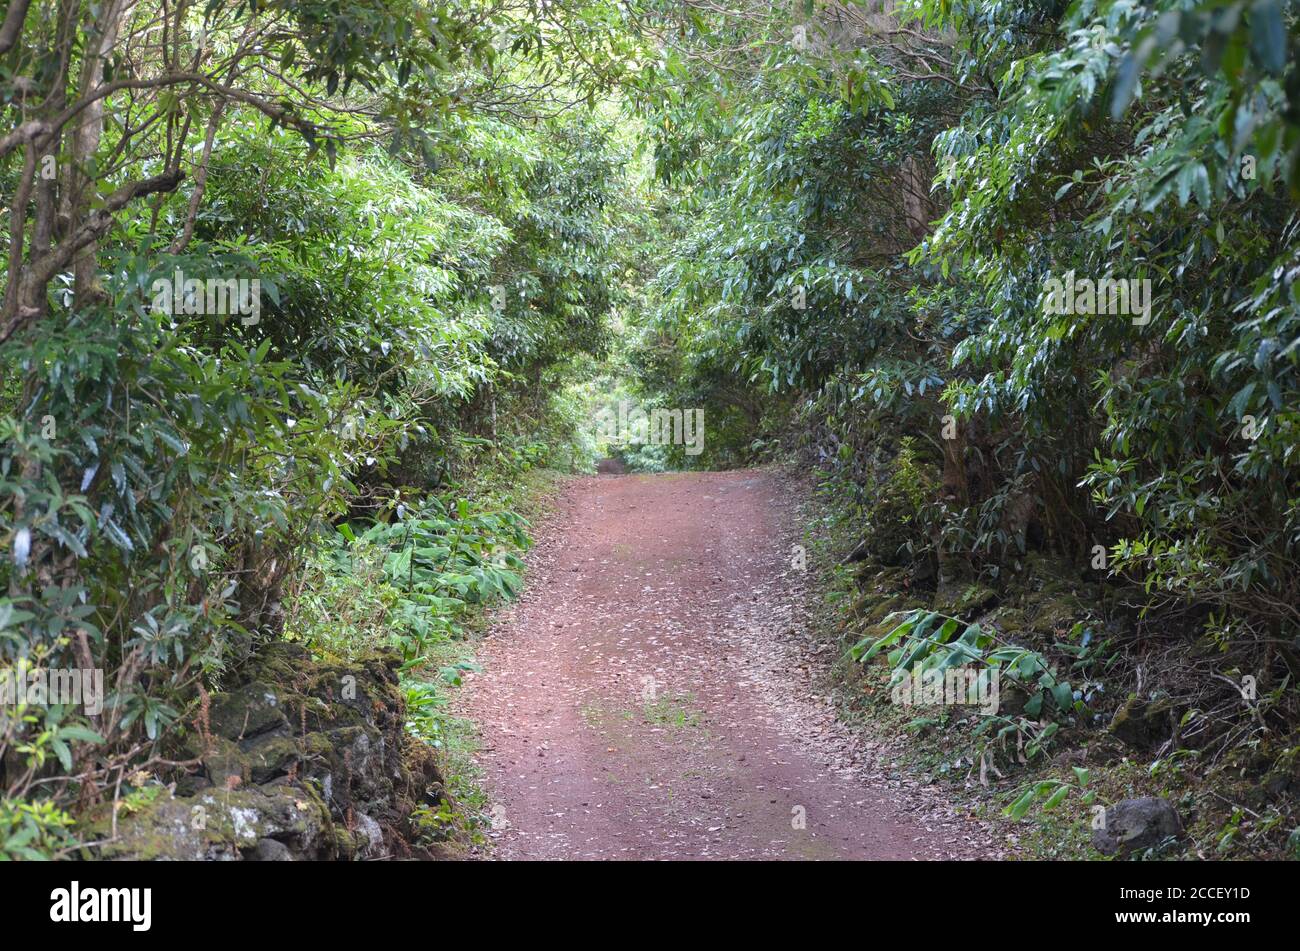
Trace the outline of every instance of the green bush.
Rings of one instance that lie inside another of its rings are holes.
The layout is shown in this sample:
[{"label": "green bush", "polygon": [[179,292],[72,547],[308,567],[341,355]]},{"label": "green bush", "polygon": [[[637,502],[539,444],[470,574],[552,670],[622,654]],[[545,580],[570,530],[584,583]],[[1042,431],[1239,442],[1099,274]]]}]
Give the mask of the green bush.
[{"label": "green bush", "polygon": [[866,510],[866,523],[861,530],[869,553],[882,565],[895,565],[911,560],[915,553],[929,549],[928,526],[923,516],[924,510],[934,497],[937,489],[937,481],[930,466],[919,460],[914,438],[904,436],[894,457],[887,465],[886,476],[871,492]]}]

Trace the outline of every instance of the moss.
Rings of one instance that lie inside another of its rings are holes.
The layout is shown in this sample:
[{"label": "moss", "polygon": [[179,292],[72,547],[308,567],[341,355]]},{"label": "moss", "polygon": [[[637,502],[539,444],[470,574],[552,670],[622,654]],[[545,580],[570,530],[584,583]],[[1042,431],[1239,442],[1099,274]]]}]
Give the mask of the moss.
[{"label": "moss", "polygon": [[221,737],[213,737],[207,753],[203,756],[202,761],[209,782],[220,788],[230,788],[234,785],[247,783],[251,776],[251,766],[237,744]]},{"label": "moss", "polygon": [[212,732],[227,739],[236,740],[256,735],[278,728],[288,726],[279,689],[261,681],[253,681],[237,689],[217,695],[212,700],[209,721]]},{"label": "moss", "polygon": [[991,606],[997,599],[998,595],[994,590],[982,584],[969,582],[947,585],[941,585],[934,598],[933,610],[954,617],[965,620],[972,620]]},{"label": "moss", "polygon": [[1023,610],[1007,605],[1001,605],[987,616],[987,621],[1001,631],[1006,632],[1025,631],[1028,627]]},{"label": "moss", "polygon": [[872,612],[880,603],[890,600],[890,596],[869,590],[860,592],[849,601],[845,612],[852,620]]},{"label": "moss", "polygon": [[300,744],[294,737],[281,735],[266,735],[251,742],[243,752],[247,763],[251,782],[259,784],[287,775],[301,760]]},{"label": "moss", "polygon": [[[395,670],[397,659],[386,652],[345,665],[314,662],[304,649],[294,644],[272,643],[243,672],[243,680],[212,699],[211,732],[193,732],[178,743],[202,769],[176,778],[175,791],[148,801],[133,793],[131,814],[119,810],[115,841],[101,845],[106,858],[242,859],[369,857],[413,853],[403,836],[412,836],[409,819],[415,807],[444,799],[442,778],[431,752],[415,744],[404,731],[405,703]],[[105,839],[113,835],[111,806],[97,812],[91,834]],[[349,826],[341,836],[335,826]]]},{"label": "moss", "polygon": [[1081,620],[1095,616],[1095,600],[1090,603],[1081,598],[1077,592],[1089,592],[1088,586],[1070,580],[1045,568],[1048,562],[1040,558],[1035,562],[1037,571],[1048,573],[1040,576],[1019,578],[1009,586],[1002,601],[987,619],[1003,631],[1012,635],[1020,635],[1023,641],[1041,646],[1061,639]]},{"label": "moss", "polygon": [[286,787],[270,790],[253,787],[246,789],[223,790],[211,789],[192,797],[179,797],[167,793],[129,815],[119,814],[113,838],[112,807],[108,804],[87,830],[105,840],[96,847],[84,850],[87,856],[105,859],[128,858],[143,861],[237,859],[254,849],[263,837],[292,842],[308,858],[333,858],[330,815],[320,797],[310,788]]},{"label": "moss", "polygon": [[1110,733],[1133,748],[1145,751],[1154,747],[1172,735],[1178,715],[1177,703],[1167,698],[1151,701],[1131,696],[1114,714],[1108,728]]}]

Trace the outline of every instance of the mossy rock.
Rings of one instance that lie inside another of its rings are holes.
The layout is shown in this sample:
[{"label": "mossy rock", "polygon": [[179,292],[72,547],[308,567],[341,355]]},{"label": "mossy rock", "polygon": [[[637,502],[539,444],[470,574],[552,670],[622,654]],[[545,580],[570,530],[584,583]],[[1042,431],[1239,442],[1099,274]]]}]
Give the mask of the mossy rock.
[{"label": "mossy rock", "polygon": [[224,789],[251,782],[251,768],[239,745],[222,737],[212,737],[208,749],[201,759],[208,784]]},{"label": "mossy rock", "polygon": [[1169,698],[1146,700],[1133,695],[1129,697],[1113,716],[1108,728],[1110,733],[1129,746],[1140,751],[1149,751],[1172,736],[1175,730],[1179,714],[1177,704]]},{"label": "mossy rock", "polygon": [[280,728],[288,728],[279,689],[259,680],[247,684],[234,690],[216,695],[212,699],[209,716],[210,731],[217,736],[236,741]]},{"label": "mossy rock", "polygon": [[881,595],[891,596],[907,588],[911,577],[911,572],[905,568],[892,567],[876,570],[868,582],[866,588]]},{"label": "mossy rock", "polygon": [[1092,840],[1094,848],[1106,855],[1127,854],[1133,851],[1156,846],[1182,835],[1184,826],[1178,811],[1170,801],[1162,797],[1143,797],[1123,800],[1104,809],[1103,821],[1093,833]]},{"label": "mossy rock", "polygon": [[865,618],[867,623],[873,625],[885,624],[890,628],[900,623],[902,614],[912,610],[924,607],[923,602],[906,595],[900,595],[879,603]]},{"label": "mossy rock", "polygon": [[881,603],[887,603],[894,599],[889,595],[870,590],[861,592],[851,599],[847,604],[845,613],[850,621],[871,614]]},{"label": "mossy rock", "polygon": [[302,742],[284,727],[272,733],[264,733],[236,743],[220,736],[210,737],[207,747],[200,755],[205,782],[198,785],[191,783],[177,787],[189,792],[210,785],[220,788],[232,788],[239,785],[260,784],[291,774],[304,758]]},{"label": "mossy rock", "polygon": [[1076,623],[1092,615],[1087,606],[1069,594],[1046,595],[1040,592],[1023,593],[1015,602],[1000,605],[988,615],[987,621],[1006,633],[1019,636],[1023,641],[1041,647],[1066,637]]},{"label": "mossy rock", "polygon": [[972,620],[989,609],[998,600],[998,593],[991,588],[979,582],[943,582],[935,594],[933,602],[933,610],[949,616],[965,620]]},{"label": "mossy rock", "polygon": [[300,745],[297,739],[291,736],[272,734],[265,734],[241,745],[241,751],[248,766],[249,779],[252,783],[261,784],[289,775],[302,760]]},{"label": "mossy rock", "polygon": [[1024,631],[1029,629],[1023,611],[1016,607],[1008,605],[1001,605],[987,615],[981,623],[988,623],[995,626],[1001,631],[1009,633]]},{"label": "mossy rock", "polygon": [[[116,838],[102,846],[104,857],[268,860],[378,857],[421,854],[410,818],[418,805],[437,805],[443,797],[443,784],[434,755],[405,732],[405,698],[396,673],[401,659],[388,651],[348,664],[316,663],[301,646],[279,642],[267,645],[238,675],[229,689],[211,697],[208,720],[177,743],[183,761],[199,761],[201,767],[178,776],[166,795],[131,794],[132,813],[119,813]],[[103,807],[91,835],[108,838],[113,823]]]},{"label": "mossy rock", "polygon": [[1100,613],[1097,601],[1097,586],[1080,580],[1068,564],[1036,552],[1026,557],[1026,569],[1009,584],[1003,606],[999,608],[998,619],[1004,630],[1037,635],[1039,641],[1055,640],[1067,633],[1078,621]]},{"label": "mossy rock", "polygon": [[268,839],[278,842],[289,855],[313,859],[338,858],[331,817],[320,798],[307,788],[287,786],[269,790],[256,786],[245,789],[210,789],[188,798],[167,793],[125,815],[119,814],[114,837],[108,839],[112,831],[111,811],[87,827],[90,833],[107,839],[98,848],[86,849],[87,857],[152,861],[167,860],[194,861],[256,859],[281,853],[277,848],[259,844]]},{"label": "mossy rock", "polygon": [[1024,610],[1030,629],[1045,637],[1054,639],[1067,633],[1076,622],[1087,615],[1087,609],[1079,600],[1070,595],[1060,593],[1051,595],[1040,594],[1030,599]]}]

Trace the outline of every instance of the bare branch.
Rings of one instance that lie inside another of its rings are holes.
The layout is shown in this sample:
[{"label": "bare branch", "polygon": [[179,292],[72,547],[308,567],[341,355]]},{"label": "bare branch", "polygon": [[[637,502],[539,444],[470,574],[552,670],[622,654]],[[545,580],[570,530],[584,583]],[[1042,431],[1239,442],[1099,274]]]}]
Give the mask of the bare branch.
[{"label": "bare branch", "polygon": [[8,52],[15,44],[21,32],[31,0],[11,0],[3,24],[0,28],[0,57]]},{"label": "bare branch", "polygon": [[182,233],[175,238],[169,248],[170,254],[180,254],[188,245],[193,235],[195,224],[205,188],[211,154],[216,134],[225,106],[225,101],[217,103],[207,126],[202,154],[197,165],[194,176],[194,186],[190,199],[185,222]]},{"label": "bare branch", "polygon": [[39,138],[43,139],[48,138],[53,130],[49,123],[34,120],[22,124],[11,132],[0,139],[0,158],[24,143],[33,142]]},{"label": "bare branch", "polygon": [[22,275],[16,312],[9,318],[0,333],[0,344],[5,343],[23,324],[39,315],[40,311],[33,295],[44,294],[46,285],[59,271],[67,266],[79,252],[100,240],[108,233],[114,221],[114,214],[135,199],[154,193],[173,191],[185,177],[179,169],[173,169],[159,175],[129,183],[114,191],[105,201],[103,207],[93,210],[82,225],[48,254],[30,263]]}]

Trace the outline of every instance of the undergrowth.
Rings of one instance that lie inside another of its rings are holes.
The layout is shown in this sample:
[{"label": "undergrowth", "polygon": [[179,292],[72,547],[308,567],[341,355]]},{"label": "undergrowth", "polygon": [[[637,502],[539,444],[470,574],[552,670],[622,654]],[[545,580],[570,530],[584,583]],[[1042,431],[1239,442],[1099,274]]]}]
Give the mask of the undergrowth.
[{"label": "undergrowth", "polygon": [[477,741],[474,726],[450,712],[450,698],[466,672],[479,670],[474,659],[476,638],[485,629],[490,609],[515,597],[522,587],[523,554],[531,545],[529,516],[541,510],[561,474],[535,466],[543,452],[526,448],[514,454],[497,454],[469,485],[394,504],[370,522],[340,521],[334,535],[313,552],[287,606],[286,638],[303,642],[317,656],[332,660],[351,660],[380,648],[399,652],[408,733],[438,750],[448,793],[437,809],[424,809],[413,819],[428,840],[481,844],[487,817],[474,759]]},{"label": "undergrowth", "polygon": [[[981,588],[974,599],[958,584],[945,589],[909,570],[868,561],[845,562],[845,553],[856,549],[869,500],[852,512],[841,503],[846,494],[831,483],[811,505],[807,538],[822,600],[817,625],[840,648],[832,679],[843,719],[890,742],[891,757],[905,769],[941,786],[992,826],[1014,853],[1037,858],[1100,858],[1090,843],[1101,809],[1122,799],[1157,796],[1170,800],[1184,820],[1184,836],[1132,854],[1135,859],[1300,857],[1300,836],[1293,804],[1285,793],[1296,762],[1285,731],[1258,729],[1251,740],[1219,758],[1216,747],[1192,748],[1199,709],[1174,707],[1174,737],[1144,750],[1122,739],[1124,715],[1138,703],[1138,695],[1124,688],[1132,672],[1126,661],[1123,619],[1099,617],[1097,604],[1053,589],[1031,574],[1008,580],[996,594]],[[940,702],[945,681],[956,670],[971,674],[954,680],[970,693],[958,703]],[[1270,698],[1262,693],[1242,713],[1250,722],[1266,723]],[[980,605],[968,613],[938,609],[964,600]],[[989,704],[990,679],[996,672],[999,703]]]}]

